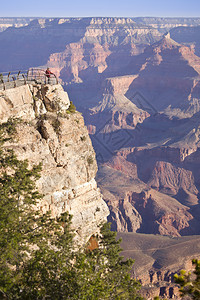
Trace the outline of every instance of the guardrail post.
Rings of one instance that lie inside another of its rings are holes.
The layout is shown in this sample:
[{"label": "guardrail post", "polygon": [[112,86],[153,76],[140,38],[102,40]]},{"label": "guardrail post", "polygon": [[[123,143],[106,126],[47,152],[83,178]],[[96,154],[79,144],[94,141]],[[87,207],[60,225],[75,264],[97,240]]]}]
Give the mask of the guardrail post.
[{"label": "guardrail post", "polygon": [[22,76],[24,79],[24,84],[28,83],[26,81],[25,75],[23,73]]},{"label": "guardrail post", "polygon": [[1,77],[1,82],[3,85],[3,90],[5,90],[6,89],[5,84],[3,79]]},{"label": "guardrail post", "polygon": [[8,76],[7,82],[11,81],[10,80],[10,77],[9,79],[11,72],[10,73],[9,71]]},{"label": "guardrail post", "polygon": [[14,83],[14,87],[15,89],[16,85],[15,77],[12,77]]}]

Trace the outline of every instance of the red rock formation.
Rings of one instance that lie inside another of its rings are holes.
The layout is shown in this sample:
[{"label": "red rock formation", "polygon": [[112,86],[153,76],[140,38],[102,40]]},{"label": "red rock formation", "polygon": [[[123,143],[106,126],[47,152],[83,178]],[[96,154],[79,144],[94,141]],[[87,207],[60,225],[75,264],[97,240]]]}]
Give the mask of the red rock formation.
[{"label": "red rock formation", "polygon": [[112,169],[118,170],[127,175],[130,177],[137,178],[137,165],[127,161],[121,156],[114,156],[109,162],[104,165],[107,165],[109,167],[114,168]]},{"label": "red rock formation", "polygon": [[[158,161],[155,166],[150,179],[148,183],[150,186],[163,192],[168,194],[175,195],[178,193],[179,189],[182,189],[196,195],[198,194],[198,191],[194,183],[194,177],[191,171],[185,170],[181,168],[177,168],[172,165],[172,164],[160,161]],[[197,201],[196,205],[199,202]]]}]

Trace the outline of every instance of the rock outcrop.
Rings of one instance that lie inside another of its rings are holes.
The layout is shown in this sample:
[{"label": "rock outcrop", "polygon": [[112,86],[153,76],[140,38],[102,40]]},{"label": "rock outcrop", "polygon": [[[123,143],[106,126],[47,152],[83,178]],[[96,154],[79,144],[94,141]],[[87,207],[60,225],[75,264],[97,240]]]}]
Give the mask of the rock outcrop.
[{"label": "rock outcrop", "polygon": [[[81,39],[77,42],[66,45],[66,49],[62,52],[54,53],[50,56],[47,63],[58,76],[62,79],[63,83],[80,83],[85,81],[97,79],[102,73],[106,73],[112,75],[116,68],[118,69],[125,61],[124,57],[129,58],[140,53],[144,50],[144,45],[148,45],[160,39],[161,35],[156,29],[149,28],[143,25],[137,25],[131,18],[88,18],[88,23]],[[79,26],[83,26],[81,20]]]},{"label": "rock outcrop", "polygon": [[[194,178],[191,171],[180,168],[175,168],[172,164],[164,162],[158,161],[155,166],[148,184],[155,189],[157,189],[163,192],[168,194],[175,195],[178,193],[179,189],[182,189],[195,195],[196,194],[197,196],[198,192],[198,191],[194,183]],[[199,202],[197,201],[196,205]]]},{"label": "rock outcrop", "polygon": [[88,76],[95,76],[98,74],[103,72],[107,67],[106,59],[110,55],[111,51],[109,51],[108,45],[103,45],[95,43],[85,43],[81,41],[80,43],[70,43],[62,53],[55,53],[51,55],[48,61],[48,65],[50,66],[52,71],[59,77],[61,78],[63,83],[69,82],[74,83],[80,83],[87,80]]},{"label": "rock outcrop", "polygon": [[[200,145],[199,116],[199,90],[200,58],[194,54],[194,48],[180,44],[171,38],[170,34],[166,34],[161,40],[146,47],[143,53],[139,55],[128,55],[121,58],[121,48],[130,46],[130,42],[118,43],[119,53],[113,51],[106,59],[107,68],[101,73],[90,73],[87,79],[83,74],[86,70],[80,72],[82,80],[80,84],[66,86],[66,88],[75,99],[75,103],[79,106],[85,117],[86,122],[97,156],[99,164],[107,169],[103,176],[100,170],[98,179],[105,199],[110,209],[109,219],[112,223],[113,229],[120,231],[129,231],[177,236],[187,234],[199,234],[199,220],[197,212],[199,208],[199,164],[198,159]],[[108,186],[107,182],[102,182],[102,176],[108,177],[113,175],[113,182]],[[101,40],[102,23],[96,39]],[[87,89],[90,94],[83,96]],[[122,180],[123,184],[117,180],[117,176]],[[166,204],[170,202],[171,210]],[[146,192],[150,190],[151,197]],[[114,192],[112,185],[116,188]],[[87,82],[90,77],[91,82]]]},{"label": "rock outcrop", "polygon": [[39,205],[40,209],[44,212],[50,209],[54,217],[66,211],[73,215],[73,224],[76,234],[76,239],[79,244],[86,243],[89,238],[99,230],[98,225],[105,221],[108,214],[108,209],[96,184],[95,177],[97,170],[95,155],[84,121],[80,113],[70,113],[70,102],[67,94],[60,85],[47,85],[43,86],[35,84],[31,84],[1,92],[1,96],[0,112],[1,122],[5,122],[10,118],[20,118],[16,125],[16,133],[13,141],[6,142],[5,146],[13,149],[19,159],[27,159],[30,165],[42,163],[42,168],[41,177],[37,182],[38,189],[44,196]]}]

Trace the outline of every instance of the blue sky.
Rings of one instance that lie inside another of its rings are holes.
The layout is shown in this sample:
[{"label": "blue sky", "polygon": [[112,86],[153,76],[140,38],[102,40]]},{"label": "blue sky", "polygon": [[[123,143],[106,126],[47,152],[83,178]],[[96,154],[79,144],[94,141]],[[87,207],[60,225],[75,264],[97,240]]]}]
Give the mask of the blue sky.
[{"label": "blue sky", "polygon": [[29,17],[33,16],[42,17],[67,17],[112,16],[118,16],[133,17],[142,16],[181,17],[200,17],[200,0],[97,0],[25,0],[8,0],[6,1],[2,0],[0,7],[0,17],[11,17],[18,16]]}]

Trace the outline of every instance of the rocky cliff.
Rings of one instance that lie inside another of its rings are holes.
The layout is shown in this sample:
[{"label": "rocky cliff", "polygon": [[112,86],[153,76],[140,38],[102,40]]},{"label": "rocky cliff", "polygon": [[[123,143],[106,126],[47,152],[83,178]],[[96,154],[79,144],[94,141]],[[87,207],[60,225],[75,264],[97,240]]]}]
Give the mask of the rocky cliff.
[{"label": "rocky cliff", "polygon": [[14,150],[18,158],[23,160],[28,159],[30,165],[42,163],[42,168],[41,177],[37,182],[37,186],[39,190],[44,196],[42,200],[39,204],[41,210],[46,211],[50,209],[54,216],[66,211],[73,215],[73,226],[75,230],[77,241],[81,244],[85,243],[94,234],[99,230],[98,226],[105,221],[108,214],[108,209],[96,184],[95,177],[97,170],[95,155],[83,118],[79,112],[71,110],[69,98],[60,85],[47,85],[43,86],[35,84],[28,84],[23,86],[0,92],[0,114],[1,122],[6,122],[10,118],[20,118],[16,125],[16,133],[13,141],[6,142],[5,146]]},{"label": "rocky cliff", "polygon": [[[186,27],[197,26],[200,24],[200,19],[198,18],[171,18],[149,17],[132,17],[134,18],[129,18],[130,22],[130,23],[134,23],[140,25],[138,26],[144,25],[153,27],[158,29],[160,32],[164,33],[168,31],[172,28],[174,28],[182,26]],[[0,27],[2,31],[11,26],[20,27],[26,25],[27,25],[34,19],[36,19],[36,17],[32,18],[22,18],[0,17]],[[119,22],[122,26],[125,22],[126,18],[106,18],[109,20],[107,23],[108,26],[111,22],[110,20],[119,20]],[[103,18],[90,18],[91,20],[91,24],[95,24],[95,22],[100,25],[103,23]],[[74,18],[58,18],[60,24],[61,24],[65,22],[73,22]],[[40,21],[44,23],[47,18],[39,18]],[[81,17],[77,19],[81,20]]]},{"label": "rocky cliff", "polygon": [[[0,34],[1,49],[0,50],[1,59],[0,68],[3,71],[9,71],[19,69],[27,69],[34,66],[39,66],[48,64],[64,82],[80,82],[87,79],[88,73],[92,75],[100,74],[110,66],[109,76],[113,75],[113,72],[120,67],[128,66],[130,60],[132,56],[142,53],[146,46],[151,44],[161,39],[163,34],[167,32],[171,29],[183,26],[189,29],[200,24],[199,18],[104,18],[94,18],[0,18],[0,31],[5,31]],[[193,42],[194,48],[196,43]]]},{"label": "rocky cliff", "polygon": [[131,129],[136,127],[138,123],[143,122],[148,116],[149,118],[149,113],[139,108],[127,98],[124,95],[135,78],[137,76],[120,76],[118,77],[108,78],[103,82],[102,87],[102,94],[97,96],[98,105],[89,110],[89,113],[86,118],[88,124],[93,125],[93,129],[95,126],[95,131],[106,134],[110,132],[116,131],[120,129]]}]

